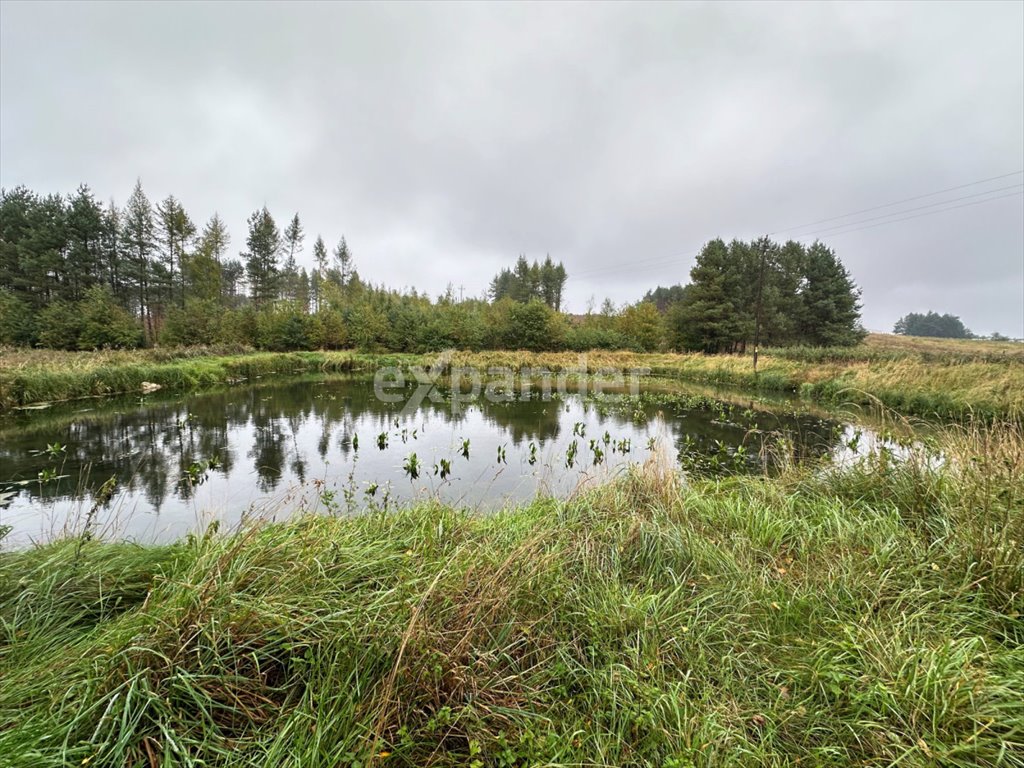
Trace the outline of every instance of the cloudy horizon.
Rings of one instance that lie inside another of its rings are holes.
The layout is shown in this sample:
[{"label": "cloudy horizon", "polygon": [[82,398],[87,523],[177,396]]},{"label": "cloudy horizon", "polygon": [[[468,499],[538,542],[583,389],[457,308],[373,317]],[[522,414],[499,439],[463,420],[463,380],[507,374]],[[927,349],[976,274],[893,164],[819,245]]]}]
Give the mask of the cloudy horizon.
[{"label": "cloudy horizon", "polygon": [[590,301],[632,302],[657,285],[686,282],[698,247],[711,238],[820,238],[834,248],[863,290],[865,327],[886,332],[907,312],[950,312],[978,334],[1024,335],[1024,3],[870,4],[310,4],[22,3],[0,3],[0,187],[67,193],[86,182],[99,199],[124,203],[138,177],[154,203],[174,193],[199,227],[217,210],[230,229],[232,255],[244,249],[246,217],[265,204],[282,227],[298,211],[307,232],[302,264],[312,266],[312,240],[320,233],[331,247],[344,234],[364,280],[440,294],[449,283],[469,296],[482,295],[493,275],[521,254],[565,262],[569,311],[583,312]]}]

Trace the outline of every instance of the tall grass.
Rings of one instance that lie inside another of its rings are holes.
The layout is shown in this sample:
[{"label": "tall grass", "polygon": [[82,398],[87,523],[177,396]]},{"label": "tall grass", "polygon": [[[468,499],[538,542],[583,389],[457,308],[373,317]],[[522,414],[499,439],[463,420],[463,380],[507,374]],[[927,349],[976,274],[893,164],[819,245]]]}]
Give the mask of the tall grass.
[{"label": "tall grass", "polygon": [[[1020,344],[993,342],[944,342],[937,340],[907,340],[873,334],[866,343],[851,349],[794,348],[765,351],[755,376],[750,355],[654,354],[596,351],[585,354],[497,351],[444,353],[444,364],[486,370],[491,367],[538,368],[560,371],[578,369],[582,358],[587,371],[646,369],[653,374],[702,384],[797,394],[827,404],[871,405],[879,403],[908,415],[945,418],[1016,418],[1024,413],[1024,349]],[[430,365],[443,356],[346,352],[255,353],[229,349],[194,349],[123,352],[71,353],[46,351],[0,350],[0,410],[42,402],[138,391],[146,381],[177,390],[196,389],[247,378],[302,372],[353,370],[371,371],[382,365]]]},{"label": "tall grass", "polygon": [[11,765],[194,766],[737,766],[764,765],[1024,766],[1024,495],[1024,433],[1011,425],[953,428],[902,462],[883,452],[841,469],[794,470],[776,479],[681,480],[663,467],[649,467],[566,501],[544,500],[483,518],[432,504],[353,518],[298,517],[290,522],[194,536],[167,548],[68,540],[0,557],[0,756]]},{"label": "tall grass", "polygon": [[335,372],[352,370],[360,358],[352,354],[311,352],[274,353],[243,352],[236,354],[225,354],[223,349],[187,348],[170,352],[158,350],[82,353],[43,351],[0,352],[0,410],[39,403],[138,392],[146,382],[171,390],[187,391],[269,376],[316,372]]}]

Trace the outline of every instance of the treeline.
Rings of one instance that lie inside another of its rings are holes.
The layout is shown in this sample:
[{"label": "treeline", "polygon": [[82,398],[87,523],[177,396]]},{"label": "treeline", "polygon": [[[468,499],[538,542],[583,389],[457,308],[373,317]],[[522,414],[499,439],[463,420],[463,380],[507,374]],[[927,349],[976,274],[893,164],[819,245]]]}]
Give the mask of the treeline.
[{"label": "treeline", "polygon": [[523,256],[493,279],[488,298],[457,299],[451,287],[438,298],[366,284],[358,275],[353,254],[344,237],[331,249],[318,234],[311,247],[311,270],[299,265],[307,232],[297,212],[281,227],[265,206],[248,217],[245,246],[232,258],[227,227],[216,213],[200,228],[173,195],[154,206],[138,182],[124,206],[100,204],[86,185],[69,196],[39,195],[22,187],[0,192],[0,344],[68,349],[230,343],[274,350],[349,348],[417,352],[447,349],[587,350],[592,349],[743,351],[749,343],[826,345],[855,344],[860,338],[858,290],[833,252],[822,244],[710,241],[691,270],[691,285],[657,289],[635,304],[619,307],[606,300],[599,311],[573,317],[561,312],[568,272],[550,258],[532,264]]},{"label": "treeline", "polygon": [[561,310],[563,290],[567,280],[567,272],[561,262],[555,264],[549,254],[543,263],[534,262],[530,265],[524,255],[520,255],[513,269],[503,268],[492,281],[488,293],[491,299],[496,301],[505,298],[524,303],[534,299],[541,300],[549,307],[557,311]]},{"label": "treeline", "polygon": [[709,352],[740,352],[752,344],[775,346],[851,346],[860,342],[866,334],[860,323],[860,291],[832,249],[817,241],[809,246],[792,240],[782,244],[763,238],[751,242],[712,240],[701,251],[691,272],[691,283],[680,291],[680,297],[666,309],[673,344],[684,348]]},{"label": "treeline", "polygon": [[967,328],[959,317],[951,314],[939,314],[932,311],[923,314],[919,313],[909,313],[898,320],[894,327],[893,332],[899,335],[959,339],[968,339],[975,338],[974,334]]}]

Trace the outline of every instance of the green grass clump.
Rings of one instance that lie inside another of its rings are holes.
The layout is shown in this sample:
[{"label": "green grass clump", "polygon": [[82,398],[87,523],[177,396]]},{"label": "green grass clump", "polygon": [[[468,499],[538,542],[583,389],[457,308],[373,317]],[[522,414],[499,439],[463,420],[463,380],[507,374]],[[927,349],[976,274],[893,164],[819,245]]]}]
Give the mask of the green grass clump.
[{"label": "green grass clump", "polygon": [[491,516],[475,516],[431,503],[353,518],[303,516],[222,535],[213,530],[164,548],[71,539],[0,557],[0,762],[17,766],[693,766],[807,765],[1024,766],[1024,436],[1018,424],[985,430],[955,429],[943,436],[944,463],[925,453],[898,463],[885,451],[847,469],[795,470],[780,477],[684,481],[654,465],[566,501],[543,500]]}]

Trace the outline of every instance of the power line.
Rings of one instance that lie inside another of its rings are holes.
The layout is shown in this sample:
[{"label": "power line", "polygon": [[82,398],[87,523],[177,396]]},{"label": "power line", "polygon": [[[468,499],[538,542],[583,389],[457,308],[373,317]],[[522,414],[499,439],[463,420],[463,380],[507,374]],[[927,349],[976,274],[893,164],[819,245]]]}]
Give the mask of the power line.
[{"label": "power line", "polygon": [[[590,270],[580,273],[570,273],[570,277],[576,278],[582,276],[587,277],[594,276],[595,273],[601,273],[631,271],[637,272],[646,271],[653,269],[660,269],[667,265],[663,263],[636,266],[632,264],[628,265],[615,265],[594,270]],[[701,252],[699,250],[690,253],[682,254],[677,254],[666,258],[672,261],[695,257]]]},{"label": "power line", "polygon": [[653,266],[660,267],[665,263],[677,260],[691,254],[673,254],[671,255],[647,258],[632,261],[627,265],[612,265],[604,267],[598,267],[572,273],[572,277],[577,277],[598,274],[609,270],[632,269],[645,269]]},{"label": "power line", "polygon": [[835,233],[829,235],[830,238],[884,225],[928,216],[953,210],[969,207],[1003,199],[1024,195],[1024,190],[1007,194],[941,209],[918,214],[882,222]]},{"label": "power line", "polygon": [[796,234],[792,237],[807,237],[828,232],[832,230],[842,229],[846,227],[883,219],[947,204],[973,198],[980,197],[998,192],[1024,187],[1024,183],[1020,183],[972,194],[949,199],[916,207],[893,212],[833,226],[820,230]]},{"label": "power line", "polygon": [[787,228],[768,233],[769,236],[777,234],[833,221],[905,203],[985,183],[1023,174],[1024,169],[1013,172],[971,182],[940,190],[919,195],[864,209]]},{"label": "power line", "polygon": [[[1024,169],[963,184],[844,214],[823,219],[810,223],[768,233],[769,236],[853,216],[961,189],[1001,179],[1024,174]],[[628,266],[616,265],[587,269],[574,273],[574,277],[585,277],[613,273],[632,269],[647,270],[649,265],[659,265],[694,256],[697,253],[679,253],[666,256],[649,257],[632,261]],[[807,237],[860,223],[898,215],[914,209],[908,209],[904,211],[896,211],[883,216],[864,219],[859,222],[848,222],[815,232],[805,233],[794,237]],[[1011,186],[937,202],[920,208],[943,205],[960,200],[1013,188],[1020,185]]]},{"label": "power line", "polygon": [[[879,217],[875,217],[841,225],[816,232],[805,233],[796,237],[806,238],[835,229],[844,230],[827,235],[834,237],[899,222],[928,216],[1017,196],[1024,194],[1024,190],[985,199],[893,219],[889,217],[940,205],[944,205],[977,196],[1022,186],[1018,184],[982,193],[954,198],[918,208],[899,211]],[[700,251],[696,251],[634,261],[626,265],[615,265],[587,270],[570,274],[574,278],[596,276],[628,271],[643,272],[664,267],[667,263],[682,259],[696,257]],[[890,219],[861,227],[857,225],[872,221],[877,218]],[[848,226],[855,227],[851,229],[843,229]]]}]

